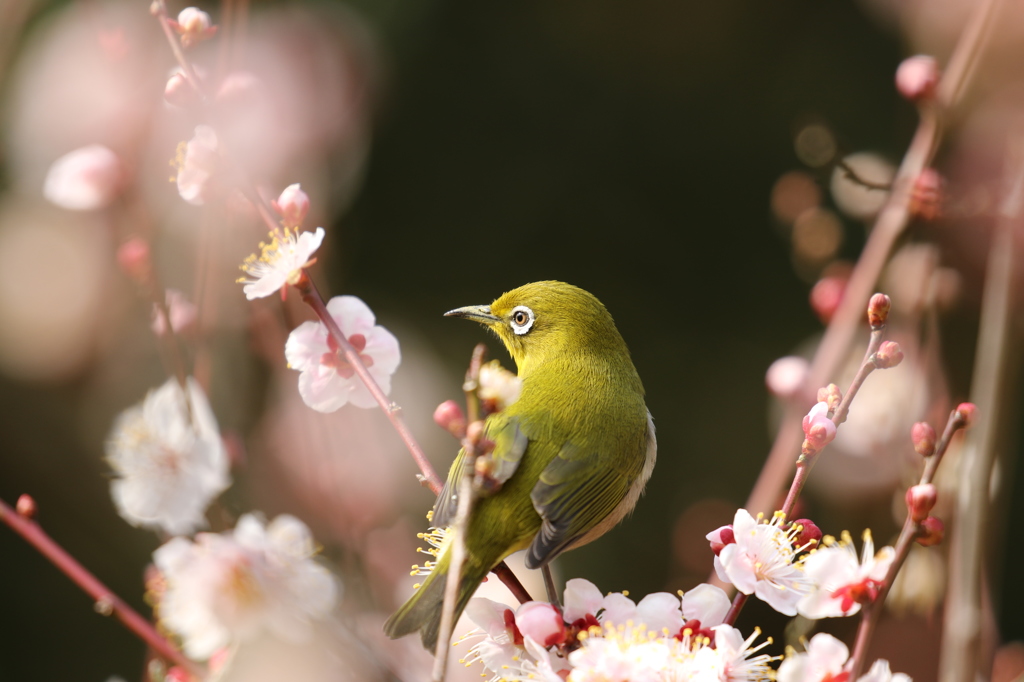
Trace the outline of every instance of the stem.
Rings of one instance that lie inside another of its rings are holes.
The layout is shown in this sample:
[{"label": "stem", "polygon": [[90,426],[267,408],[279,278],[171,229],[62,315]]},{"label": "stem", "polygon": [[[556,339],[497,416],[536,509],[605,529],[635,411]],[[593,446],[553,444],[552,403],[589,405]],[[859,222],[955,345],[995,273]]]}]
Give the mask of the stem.
[{"label": "stem", "polygon": [[50,561],[94,600],[96,611],[103,615],[115,615],[129,629],[161,656],[186,670],[199,679],[204,679],[207,673],[203,667],[187,658],[156,630],[153,625],[134,610],[95,577],[55,541],[35,522],[19,514],[0,499],[0,519]]},{"label": "stem", "polygon": [[[850,668],[850,679],[855,680],[861,675],[865,662],[868,648],[884,606],[885,599],[914,542],[923,530],[922,524],[914,522],[908,510],[908,514],[896,545],[893,560],[874,600],[863,607]],[[947,450],[955,432],[966,425],[961,413],[955,410],[950,415],[943,434],[933,455],[927,458],[925,467],[918,484],[932,483],[937,468]]]},{"label": "stem", "polygon": [[[915,180],[931,160],[936,152],[943,131],[937,107],[928,107],[921,110],[921,120],[893,183],[893,190],[876,220],[867,242],[848,283],[844,297],[826,331],[813,360],[806,385],[819,386],[833,373],[841,361],[859,324],[860,314],[897,240],[906,228],[910,218],[911,191]],[[950,59],[949,66],[940,82],[938,100],[944,112],[958,104],[974,73],[974,67],[990,32],[998,0],[984,0],[979,2]],[[796,404],[790,406],[760,475],[745,505],[751,513],[769,512],[790,471],[790,453],[799,446],[799,422],[806,405]]]},{"label": "stem", "polygon": [[734,624],[745,604],[749,596],[741,592],[737,592],[733,599],[732,603],[723,621],[723,624],[732,625]]},{"label": "stem", "polygon": [[467,408],[466,412],[467,418],[465,423],[470,424],[480,419],[480,403],[478,395],[480,369],[485,358],[487,349],[485,344],[479,343],[474,349],[463,386],[463,390],[465,394]]},{"label": "stem", "polygon": [[299,291],[302,298],[314,311],[339,347],[346,360],[353,368],[384,412],[405,444],[422,473],[424,481],[434,494],[438,494],[444,486],[406,424],[398,405],[390,401],[369,372],[359,355],[348,341],[327,309],[318,291],[304,269],[300,281],[294,285]]}]

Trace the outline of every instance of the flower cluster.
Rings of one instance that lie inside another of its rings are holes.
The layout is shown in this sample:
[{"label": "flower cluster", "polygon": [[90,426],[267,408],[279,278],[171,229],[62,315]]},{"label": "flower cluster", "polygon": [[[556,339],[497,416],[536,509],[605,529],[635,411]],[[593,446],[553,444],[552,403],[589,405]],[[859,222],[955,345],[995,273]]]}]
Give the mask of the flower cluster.
[{"label": "flower cluster", "polygon": [[738,630],[722,623],[730,605],[724,591],[709,585],[701,585],[679,597],[668,593],[652,593],[636,604],[623,593],[602,594],[592,583],[578,578],[566,583],[563,611],[547,603],[527,602],[514,611],[500,603],[478,598],[471,601],[466,612],[480,629],[466,636],[465,640],[477,639],[463,662],[469,665],[479,660],[495,680],[539,680],[581,682],[588,680],[648,682],[694,680],[754,681],[772,679],[771,657],[757,652],[769,642],[753,646],[757,634],[745,639]]},{"label": "flower cluster", "polygon": [[248,514],[241,517],[233,531],[221,534],[199,533],[194,541],[181,537],[175,538],[156,550],[154,560],[164,584],[157,606],[160,623],[181,638],[185,653],[192,658],[205,659],[234,642],[250,639],[265,631],[291,641],[306,639],[310,633],[312,621],[323,619],[333,608],[337,595],[337,585],[329,571],[312,559],[316,551],[308,529],[300,520],[287,515],[280,515],[267,525],[254,515]]}]

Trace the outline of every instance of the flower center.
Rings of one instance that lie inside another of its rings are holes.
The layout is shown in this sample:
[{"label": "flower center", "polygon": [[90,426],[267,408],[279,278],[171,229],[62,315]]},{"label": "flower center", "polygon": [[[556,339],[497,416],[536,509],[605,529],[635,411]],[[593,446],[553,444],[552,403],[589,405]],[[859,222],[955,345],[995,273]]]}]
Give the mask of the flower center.
[{"label": "flower center", "polygon": [[841,610],[845,613],[851,609],[855,603],[860,604],[868,604],[875,600],[882,585],[882,582],[868,578],[856,583],[845,585],[833,591],[832,594],[833,598],[841,599]]},{"label": "flower center", "polygon": [[[346,379],[351,378],[355,373],[354,367],[345,358],[333,336],[328,335],[327,342],[330,350],[321,356],[320,364],[335,370],[339,376]],[[372,357],[361,352],[365,349],[367,341],[363,334],[353,334],[347,339],[367,369],[375,364]]]}]

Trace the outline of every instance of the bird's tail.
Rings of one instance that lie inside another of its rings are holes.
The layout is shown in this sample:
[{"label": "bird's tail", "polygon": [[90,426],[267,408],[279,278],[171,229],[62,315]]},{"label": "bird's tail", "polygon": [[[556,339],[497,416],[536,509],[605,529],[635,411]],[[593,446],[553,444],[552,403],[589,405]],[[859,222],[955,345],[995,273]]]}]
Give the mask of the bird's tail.
[{"label": "bird's tail", "polygon": [[[432,652],[436,649],[440,625],[444,595],[449,565],[449,552],[445,551],[441,554],[434,568],[412,597],[390,617],[384,626],[384,631],[390,638],[395,639],[419,630],[424,647]],[[489,568],[481,566],[469,557],[464,565],[455,607],[454,622],[457,622],[464,609],[487,573]]]}]

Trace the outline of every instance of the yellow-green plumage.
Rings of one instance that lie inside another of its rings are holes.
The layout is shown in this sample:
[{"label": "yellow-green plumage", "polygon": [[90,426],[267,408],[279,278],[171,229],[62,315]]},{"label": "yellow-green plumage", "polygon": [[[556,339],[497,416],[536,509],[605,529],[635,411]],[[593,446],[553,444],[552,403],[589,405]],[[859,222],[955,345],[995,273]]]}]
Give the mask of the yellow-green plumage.
[{"label": "yellow-green plumage", "polygon": [[[528,548],[526,563],[531,569],[544,565],[564,551],[598,538],[632,509],[653,469],[656,451],[653,426],[644,401],[644,391],[625,344],[604,306],[592,294],[558,281],[531,283],[502,295],[489,306],[472,306],[447,313],[481,322],[497,333],[517,364],[523,388],[519,399],[505,410],[487,418],[485,436],[496,444],[492,456],[500,462],[499,477],[508,477],[498,492],[477,501],[466,534],[467,561],[462,573],[456,619],[489,570],[514,551]],[[448,561],[443,551],[435,568],[415,594],[388,620],[384,631],[393,638],[419,630],[426,648],[435,648]],[[434,508],[433,524],[441,528],[452,521],[464,453],[460,451]]]}]

